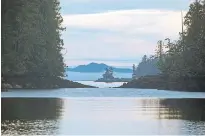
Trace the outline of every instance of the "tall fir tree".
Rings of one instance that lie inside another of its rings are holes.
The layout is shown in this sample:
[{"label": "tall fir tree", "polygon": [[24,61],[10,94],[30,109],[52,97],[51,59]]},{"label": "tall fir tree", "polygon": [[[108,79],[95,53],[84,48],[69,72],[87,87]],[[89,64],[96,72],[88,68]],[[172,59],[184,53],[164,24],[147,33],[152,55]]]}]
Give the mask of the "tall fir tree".
[{"label": "tall fir tree", "polygon": [[61,38],[61,32],[66,29],[62,27],[63,20],[60,12],[60,2],[57,0],[43,0],[39,1],[35,0],[20,0],[16,1],[8,0],[2,0],[2,57],[2,76],[21,76],[40,77],[38,78],[47,77],[56,77],[63,76],[64,70],[63,55],[62,57],[61,51],[63,47],[63,41]]}]

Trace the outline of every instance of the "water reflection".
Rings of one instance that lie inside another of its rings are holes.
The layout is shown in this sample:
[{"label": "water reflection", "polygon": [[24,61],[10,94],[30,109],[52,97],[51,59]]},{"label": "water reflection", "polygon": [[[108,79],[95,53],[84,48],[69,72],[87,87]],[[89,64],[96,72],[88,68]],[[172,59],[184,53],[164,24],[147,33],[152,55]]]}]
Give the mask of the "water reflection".
[{"label": "water reflection", "polygon": [[3,112],[2,116],[2,120],[11,120],[15,119],[24,120],[32,120],[51,119],[55,119],[59,118],[60,114],[61,114],[60,110],[62,109],[63,104],[63,100],[61,99],[51,99],[33,98],[22,98],[24,99],[18,98],[2,98],[2,112]]},{"label": "water reflection", "polygon": [[[183,99],[176,101],[169,99],[165,99],[160,101],[160,105],[162,105],[168,108],[169,110],[168,116],[169,115],[175,115],[174,117],[177,115],[175,114],[179,115],[176,117],[180,116],[179,119],[189,120],[198,121],[205,121],[205,99]],[[174,118],[177,119],[179,118]],[[174,116],[170,116],[172,117]]]},{"label": "water reflection", "polygon": [[123,134],[127,135],[130,134],[182,134],[205,134],[205,99],[147,99],[125,98],[80,98],[58,99],[32,99],[28,98],[16,99],[3,98],[2,101],[2,134],[7,134],[11,135],[20,134],[39,134],[43,135],[66,134],[78,134],[80,135],[85,134],[89,135],[94,134],[98,135],[101,134],[105,135],[110,134],[110,135],[114,134],[118,135]]},{"label": "water reflection", "polygon": [[[139,110],[142,111],[142,115],[148,115],[158,119],[181,119],[186,120],[201,121],[205,121],[205,99],[142,99],[144,100],[140,100],[142,105],[140,106]],[[140,103],[139,100],[136,100],[136,103]]]},{"label": "water reflection", "polygon": [[1,131],[3,134],[16,135],[21,135],[36,134],[34,135],[43,134],[54,134],[58,133],[59,119],[61,115],[61,110],[63,105],[63,101],[60,99],[48,99],[26,98],[22,99],[20,98],[2,98],[2,103],[1,107],[2,113],[1,119],[2,119]]}]

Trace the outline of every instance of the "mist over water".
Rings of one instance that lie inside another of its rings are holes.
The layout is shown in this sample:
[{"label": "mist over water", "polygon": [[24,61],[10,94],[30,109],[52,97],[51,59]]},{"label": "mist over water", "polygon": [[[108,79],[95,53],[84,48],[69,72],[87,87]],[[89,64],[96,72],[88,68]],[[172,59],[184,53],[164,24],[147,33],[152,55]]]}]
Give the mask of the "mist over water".
[{"label": "mist over water", "polygon": [[[74,81],[94,81],[100,78],[102,78],[103,72],[99,73],[88,73],[74,72],[68,71],[65,73],[69,76],[66,77],[66,79]],[[132,77],[132,73],[116,73],[115,71],[114,76],[114,77],[123,78],[130,78]]]}]

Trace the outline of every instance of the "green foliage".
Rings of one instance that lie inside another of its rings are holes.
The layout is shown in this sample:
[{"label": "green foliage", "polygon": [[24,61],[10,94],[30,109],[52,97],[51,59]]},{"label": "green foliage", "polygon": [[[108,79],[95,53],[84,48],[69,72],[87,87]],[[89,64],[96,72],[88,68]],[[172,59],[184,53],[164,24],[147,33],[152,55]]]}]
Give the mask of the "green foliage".
[{"label": "green foliage", "polygon": [[163,59],[159,61],[159,67],[163,74],[170,76],[177,77],[204,77],[205,75],[205,2],[204,0],[201,2],[197,1],[191,4],[190,8],[185,17],[184,24],[186,28],[186,29],[182,35],[181,33],[179,40],[174,42],[169,41],[167,45],[168,49],[168,51],[163,55]]},{"label": "green foliage", "polygon": [[152,56],[148,57],[145,55],[142,57],[142,60],[137,67],[133,74],[138,77],[143,76],[152,75],[156,75],[160,73],[159,68],[158,70],[157,65],[158,59]]},{"label": "green foliage", "polygon": [[42,0],[38,1],[32,0],[20,0],[16,1],[8,0],[2,0],[2,63],[2,76],[10,76],[23,75],[41,77],[47,77],[52,76],[56,77],[63,76],[64,71],[64,67],[63,58],[61,52],[63,45],[63,41],[60,36],[62,31],[66,29],[61,26],[63,20],[60,13],[60,4],[58,0]]}]

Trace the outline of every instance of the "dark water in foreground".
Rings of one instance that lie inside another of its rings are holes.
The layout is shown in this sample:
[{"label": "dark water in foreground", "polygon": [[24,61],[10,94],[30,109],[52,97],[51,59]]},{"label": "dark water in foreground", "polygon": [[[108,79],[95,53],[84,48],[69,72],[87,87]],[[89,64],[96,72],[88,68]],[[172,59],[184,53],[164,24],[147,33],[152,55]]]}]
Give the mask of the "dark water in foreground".
[{"label": "dark water in foreground", "polygon": [[205,134],[205,99],[201,98],[188,98],[184,99],[178,98],[157,98],[149,97],[151,98],[135,97],[85,97],[43,98],[25,98],[9,98],[10,94],[5,97],[6,93],[3,93],[2,104],[2,119],[1,132],[2,134],[15,135],[19,134],[26,135],[38,135],[36,134],[45,135],[76,135],[74,134],[83,135],[105,135],[109,134],[122,135],[140,134],[143,135],[147,134],[154,135],[164,134],[169,135],[175,134],[180,135],[186,135],[191,134],[195,135],[200,134]]}]

